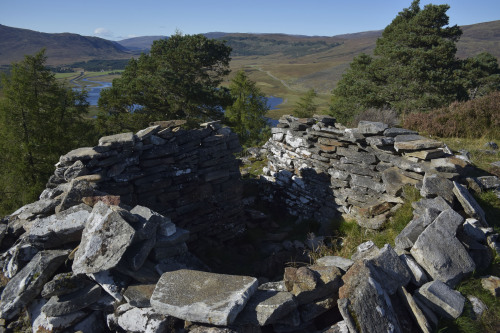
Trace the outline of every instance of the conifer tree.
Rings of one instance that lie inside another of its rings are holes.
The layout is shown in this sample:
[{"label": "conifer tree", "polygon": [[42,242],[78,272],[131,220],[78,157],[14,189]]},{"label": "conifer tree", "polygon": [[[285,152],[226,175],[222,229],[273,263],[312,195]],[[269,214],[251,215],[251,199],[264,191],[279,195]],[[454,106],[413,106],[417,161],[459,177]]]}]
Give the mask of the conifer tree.
[{"label": "conifer tree", "polygon": [[296,117],[303,118],[308,118],[313,116],[317,110],[318,106],[314,101],[315,97],[317,97],[317,94],[314,89],[309,89],[306,93],[296,104],[293,113]]},{"label": "conifer tree", "polygon": [[82,115],[87,112],[88,106],[85,93],[75,91],[58,83],[52,73],[45,66],[46,57],[43,50],[32,56],[25,56],[25,60],[13,65],[10,74],[2,76],[2,97],[0,101],[0,166],[0,214],[9,213],[23,204],[35,200],[53,172],[60,155],[65,154],[70,150],[87,143],[86,141],[92,133],[90,123],[83,120]]},{"label": "conifer tree", "polygon": [[227,109],[225,113],[225,117],[228,123],[232,128],[234,132],[238,134],[241,144],[247,146],[259,144],[268,139],[269,130],[265,116],[269,108],[267,104],[267,99],[253,81],[249,79],[244,70],[240,70],[232,80],[229,88],[233,103]]}]

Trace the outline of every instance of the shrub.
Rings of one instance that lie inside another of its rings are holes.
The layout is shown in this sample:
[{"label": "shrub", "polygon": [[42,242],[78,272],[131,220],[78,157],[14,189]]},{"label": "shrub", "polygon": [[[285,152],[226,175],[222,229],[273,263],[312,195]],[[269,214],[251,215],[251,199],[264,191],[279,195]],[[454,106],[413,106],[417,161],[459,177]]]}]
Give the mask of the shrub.
[{"label": "shrub", "polygon": [[441,137],[456,137],[469,138],[488,137],[494,139],[500,139],[500,90],[485,96],[477,99],[465,102],[455,102],[448,106],[425,113],[413,113],[408,115],[404,120],[404,127],[420,131],[429,135],[433,135]]}]

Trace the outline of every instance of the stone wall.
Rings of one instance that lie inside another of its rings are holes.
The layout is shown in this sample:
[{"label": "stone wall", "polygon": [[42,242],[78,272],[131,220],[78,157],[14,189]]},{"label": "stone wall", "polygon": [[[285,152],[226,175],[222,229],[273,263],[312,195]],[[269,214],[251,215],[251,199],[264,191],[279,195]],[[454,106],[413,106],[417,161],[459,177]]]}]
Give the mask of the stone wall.
[{"label": "stone wall", "polygon": [[456,180],[467,165],[466,162],[452,155],[441,142],[420,136],[416,132],[399,128],[390,128],[382,123],[361,121],[357,128],[346,128],[335,122],[334,118],[323,116],[306,119],[300,119],[289,116],[282,116],[276,128],[272,128],[272,137],[264,146],[268,153],[268,167],[264,169],[263,179],[273,186],[267,186],[267,199],[275,203],[280,202],[293,215],[298,215],[326,223],[336,215],[345,213],[355,218],[362,227],[378,229],[385,220],[389,212],[402,201],[401,197],[403,186],[407,184],[421,186],[425,177],[436,175],[448,179]]},{"label": "stone wall", "polygon": [[41,197],[47,197],[54,193],[63,192],[60,187],[74,179],[87,181],[95,185],[96,189],[112,195],[119,195],[122,203],[132,206],[143,205],[171,218],[175,224],[191,231],[191,242],[197,239],[199,235],[224,241],[235,236],[242,231],[240,215],[242,211],[241,199],[242,191],[238,163],[233,154],[241,149],[237,135],[215,122],[204,124],[199,129],[187,130],[181,129],[175,122],[159,122],[150,127],[135,133],[124,133],[101,138],[98,146],[76,149],[61,157],[54,174],[48,182],[48,190]]}]

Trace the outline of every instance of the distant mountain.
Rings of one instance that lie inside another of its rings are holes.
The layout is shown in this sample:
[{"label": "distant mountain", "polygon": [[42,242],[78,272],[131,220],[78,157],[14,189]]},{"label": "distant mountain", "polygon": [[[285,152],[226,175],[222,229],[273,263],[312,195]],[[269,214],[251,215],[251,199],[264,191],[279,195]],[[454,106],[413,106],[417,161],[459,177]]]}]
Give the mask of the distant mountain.
[{"label": "distant mountain", "polygon": [[126,48],[115,42],[96,37],[88,37],[70,33],[59,33],[55,34],[38,32],[26,29],[16,28],[0,25],[0,65],[10,64],[23,59],[24,55],[30,54],[34,54],[44,48],[46,49],[47,61],[47,65],[56,65],[69,64],[79,61],[84,61],[94,59],[119,59],[130,58],[131,54]]},{"label": "distant mountain", "polygon": [[137,37],[125,39],[117,42],[118,43],[125,48],[132,51],[145,51],[149,50],[154,40],[165,39],[169,37],[167,36],[144,36],[142,37]]}]

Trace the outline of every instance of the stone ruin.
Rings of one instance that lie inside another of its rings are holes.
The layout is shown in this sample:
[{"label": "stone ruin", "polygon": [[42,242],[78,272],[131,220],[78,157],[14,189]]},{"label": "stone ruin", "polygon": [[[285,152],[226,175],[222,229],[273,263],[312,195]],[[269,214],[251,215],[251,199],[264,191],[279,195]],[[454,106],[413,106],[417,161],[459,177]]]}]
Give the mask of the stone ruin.
[{"label": "stone ruin", "polygon": [[[422,137],[408,130],[391,128],[379,123],[363,122],[355,129],[343,128],[331,117],[320,116],[310,119],[300,119],[284,116],[266,146],[269,162],[259,183],[262,197],[286,208],[290,214],[317,219],[325,224],[338,213],[351,215],[364,227],[378,229],[401,201],[401,190],[406,183],[418,187],[423,198],[414,204],[413,219],[397,237],[395,249],[388,245],[380,249],[371,242],[360,244],[352,258],[324,257],[307,267],[286,267],[281,281],[261,283],[254,277],[219,274],[215,273],[187,249],[236,238],[244,232],[242,189],[237,161],[232,154],[241,149],[234,133],[216,123],[203,124],[200,129],[182,130],[177,122],[161,122],[137,133],[127,133],[101,138],[97,147],[77,149],[61,157],[56,169],[39,201],[25,206],[3,219],[0,225],[1,262],[4,277],[9,280],[2,292],[0,307],[0,331],[15,328],[21,311],[29,315],[33,332],[383,332],[433,331],[439,317],[456,318],[462,313],[466,298],[453,288],[464,278],[491,263],[492,251],[500,252],[498,236],[488,225],[483,211],[463,184],[484,189],[499,189],[500,183],[497,177],[464,178],[467,163],[451,154],[440,142]],[[483,282],[497,297],[500,292],[498,277],[486,277]]]}]

